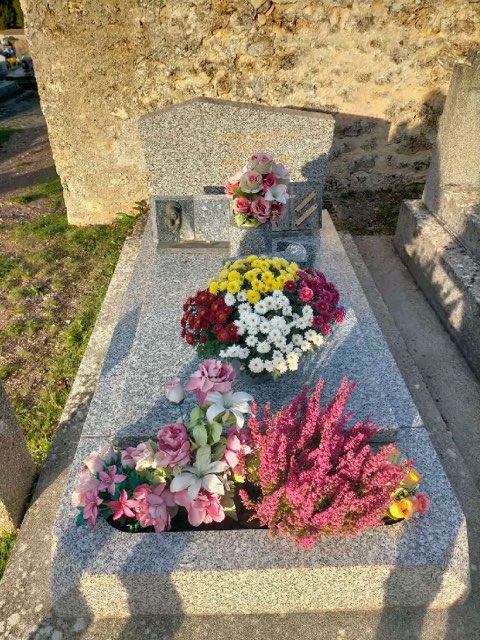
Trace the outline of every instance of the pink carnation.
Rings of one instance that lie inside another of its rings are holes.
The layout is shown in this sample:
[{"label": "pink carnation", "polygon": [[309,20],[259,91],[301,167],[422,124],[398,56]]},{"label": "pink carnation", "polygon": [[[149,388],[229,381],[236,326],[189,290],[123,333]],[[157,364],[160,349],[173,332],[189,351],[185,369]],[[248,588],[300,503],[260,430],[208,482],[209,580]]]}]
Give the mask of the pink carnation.
[{"label": "pink carnation", "polygon": [[235,371],[231,366],[221,361],[214,359],[207,359],[202,362],[199,369],[192,375],[186,386],[187,390],[195,392],[201,405],[205,404],[208,393],[213,392],[226,393],[231,391],[232,383],[235,378]]},{"label": "pink carnation", "polygon": [[174,423],[165,426],[158,432],[157,441],[159,451],[155,457],[155,462],[158,467],[172,467],[176,465],[184,465],[188,463],[191,457],[190,452],[190,442],[187,430],[183,424],[178,423]]}]

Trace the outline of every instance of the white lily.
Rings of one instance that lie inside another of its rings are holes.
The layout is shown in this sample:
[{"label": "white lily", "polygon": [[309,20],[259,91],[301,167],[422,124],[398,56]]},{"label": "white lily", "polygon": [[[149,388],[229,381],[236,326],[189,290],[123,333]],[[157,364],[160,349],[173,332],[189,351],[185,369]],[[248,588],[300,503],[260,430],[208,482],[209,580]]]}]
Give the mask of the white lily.
[{"label": "white lily", "polygon": [[229,419],[232,414],[235,418],[237,426],[243,427],[245,420],[244,416],[250,414],[251,410],[249,403],[253,402],[254,398],[250,394],[242,392],[230,392],[222,394],[218,392],[212,392],[207,395],[206,402],[210,405],[206,413],[207,420],[212,423],[219,414],[223,414],[222,420],[225,424]]},{"label": "white lily", "polygon": [[170,489],[173,493],[182,491],[186,489],[191,500],[195,499],[202,487],[211,493],[220,495],[224,495],[225,491],[223,483],[217,474],[225,472],[228,467],[227,463],[218,461],[214,462],[211,461],[211,450],[210,446],[206,445],[198,449],[196,455],[196,459],[193,465],[187,465],[182,467],[182,472],[173,478],[170,485]]},{"label": "white lily", "polygon": [[287,187],[285,184],[277,184],[267,189],[265,196],[265,200],[270,201],[274,201],[286,204],[288,198]]}]

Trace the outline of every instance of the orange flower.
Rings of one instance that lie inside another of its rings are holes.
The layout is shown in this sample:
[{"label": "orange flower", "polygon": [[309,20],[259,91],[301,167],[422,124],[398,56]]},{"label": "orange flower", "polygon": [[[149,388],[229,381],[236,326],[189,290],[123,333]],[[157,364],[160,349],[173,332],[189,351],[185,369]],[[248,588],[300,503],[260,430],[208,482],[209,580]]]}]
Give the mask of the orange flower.
[{"label": "orange flower", "polygon": [[411,517],[414,512],[414,506],[412,501],[408,498],[404,498],[398,501],[394,501],[391,503],[386,515],[391,518],[395,520],[407,519]]},{"label": "orange flower", "polygon": [[422,481],[422,477],[416,470],[412,468],[413,469],[409,469],[401,484],[401,486],[408,490],[412,490]]}]

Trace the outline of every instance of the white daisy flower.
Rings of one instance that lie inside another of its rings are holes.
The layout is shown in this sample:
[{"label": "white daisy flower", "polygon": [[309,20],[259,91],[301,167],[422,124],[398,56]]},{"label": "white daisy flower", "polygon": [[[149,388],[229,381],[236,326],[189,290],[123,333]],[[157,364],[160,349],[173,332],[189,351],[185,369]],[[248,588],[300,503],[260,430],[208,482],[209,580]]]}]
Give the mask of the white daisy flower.
[{"label": "white daisy flower", "polygon": [[241,314],[246,313],[250,313],[252,308],[250,304],[246,302],[244,302],[238,306],[239,313]]},{"label": "white daisy flower", "polygon": [[274,308],[274,299],[272,296],[268,296],[263,300],[268,310],[273,310]]},{"label": "white daisy flower", "polygon": [[269,342],[267,341],[258,341],[256,348],[259,353],[267,353],[271,350],[271,346]]},{"label": "white daisy flower", "polygon": [[296,327],[300,329],[307,329],[311,324],[310,320],[304,317],[303,318],[299,318],[295,323]]},{"label": "white daisy flower", "polygon": [[243,335],[244,334],[246,330],[246,326],[243,320],[236,320],[235,319],[234,324],[237,328],[237,331],[239,335]]},{"label": "white daisy flower", "polygon": [[264,367],[267,372],[271,373],[273,372],[275,368],[272,360],[267,360],[265,361],[264,362]]},{"label": "white daisy flower", "polygon": [[246,345],[250,347],[254,347],[257,343],[258,342],[256,337],[253,335],[249,335],[245,340]]},{"label": "white daisy flower", "polygon": [[235,296],[229,292],[227,292],[224,297],[224,301],[226,305],[231,306],[232,306],[235,304],[236,300]]},{"label": "white daisy flower", "polygon": [[281,362],[283,363],[279,363],[277,367],[276,366],[277,371],[281,374],[285,373],[288,369],[286,362]]},{"label": "white daisy flower", "polygon": [[285,359],[283,358],[283,354],[282,356],[276,356],[273,358],[273,362],[274,368],[280,370],[280,367],[285,366],[286,366]]},{"label": "white daisy flower", "polygon": [[291,342],[290,342],[286,344],[284,348],[284,351],[288,354],[292,353],[294,349],[294,344]]},{"label": "white daisy flower", "polygon": [[269,333],[270,329],[270,324],[268,320],[263,320],[258,327],[260,332],[265,334]]},{"label": "white daisy flower", "polygon": [[248,347],[243,347],[245,348],[239,348],[236,357],[239,359],[245,359],[249,357],[250,353],[250,351]]},{"label": "white daisy flower", "polygon": [[263,361],[259,358],[253,358],[249,363],[249,369],[254,373],[261,373],[264,369],[264,365]]},{"label": "white daisy flower", "polygon": [[307,351],[312,350],[312,344],[306,340],[302,343],[301,347],[302,351]]},{"label": "white daisy flower", "polygon": [[279,329],[273,328],[270,331],[269,336],[269,340],[272,342],[282,337],[282,333]]},{"label": "white daisy flower", "polygon": [[322,334],[316,333],[314,338],[311,340],[315,346],[321,346],[325,341],[324,337]]},{"label": "white daisy flower", "polygon": [[261,300],[255,304],[254,307],[256,313],[262,315],[263,315],[267,312],[268,308],[264,301],[262,300]]},{"label": "white daisy flower", "polygon": [[299,357],[297,354],[293,353],[289,353],[286,358],[286,360],[289,370],[294,371],[298,370],[298,365]]},{"label": "white daisy flower", "polygon": [[309,329],[305,334],[305,338],[309,341],[313,342],[315,339],[317,334],[313,329]]},{"label": "white daisy flower", "polygon": [[292,341],[294,345],[299,346],[302,344],[303,340],[303,336],[300,334],[297,333],[292,335]]},{"label": "white daisy flower", "polygon": [[247,302],[248,298],[246,292],[242,291],[239,291],[237,295],[237,300],[240,302]]}]

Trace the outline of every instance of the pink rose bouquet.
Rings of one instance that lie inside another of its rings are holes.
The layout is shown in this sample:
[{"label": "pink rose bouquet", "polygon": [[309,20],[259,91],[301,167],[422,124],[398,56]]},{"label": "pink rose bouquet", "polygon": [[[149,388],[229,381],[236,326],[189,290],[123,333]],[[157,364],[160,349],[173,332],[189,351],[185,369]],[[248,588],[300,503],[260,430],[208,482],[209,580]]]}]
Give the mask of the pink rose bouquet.
[{"label": "pink rose bouquet", "polygon": [[275,162],[272,153],[260,152],[252,155],[242,171],[227,179],[225,183],[225,193],[228,197],[233,198],[233,209],[237,226],[256,227],[269,221],[276,221],[284,215],[288,198],[287,186],[289,182],[289,173],[284,165]]}]

